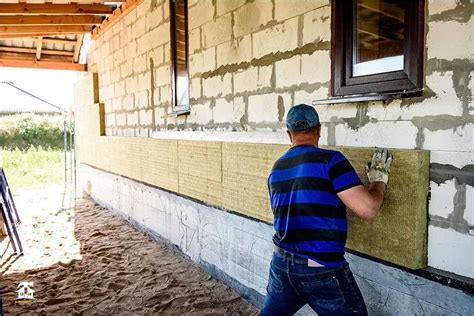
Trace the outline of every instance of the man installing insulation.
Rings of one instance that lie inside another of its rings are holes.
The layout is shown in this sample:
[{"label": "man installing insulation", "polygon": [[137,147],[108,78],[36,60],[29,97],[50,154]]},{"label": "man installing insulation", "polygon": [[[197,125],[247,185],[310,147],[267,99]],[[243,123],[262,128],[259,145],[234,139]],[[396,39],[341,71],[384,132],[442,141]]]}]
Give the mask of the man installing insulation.
[{"label": "man installing insulation", "polygon": [[287,115],[287,128],[292,147],[276,161],[268,179],[271,206],[274,214],[274,224],[275,234],[273,238],[275,249],[271,264],[267,293],[261,315],[292,315],[307,303],[319,315],[366,315],[367,311],[363,298],[344,256],[347,233],[346,206],[358,216],[365,219],[370,219],[376,216],[382,204],[391,164],[393,158],[386,149],[377,149],[367,167],[367,172],[370,185],[368,189],[364,186],[349,162],[340,152],[318,148],[321,129],[318,113],[309,105],[301,104],[291,108]]}]

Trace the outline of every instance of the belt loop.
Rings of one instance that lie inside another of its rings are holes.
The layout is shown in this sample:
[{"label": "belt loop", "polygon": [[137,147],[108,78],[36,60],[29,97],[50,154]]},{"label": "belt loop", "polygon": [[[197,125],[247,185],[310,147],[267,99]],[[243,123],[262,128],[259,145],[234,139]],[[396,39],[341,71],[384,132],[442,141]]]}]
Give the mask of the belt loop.
[{"label": "belt loop", "polygon": [[291,265],[294,265],[294,255],[295,254],[291,253]]}]

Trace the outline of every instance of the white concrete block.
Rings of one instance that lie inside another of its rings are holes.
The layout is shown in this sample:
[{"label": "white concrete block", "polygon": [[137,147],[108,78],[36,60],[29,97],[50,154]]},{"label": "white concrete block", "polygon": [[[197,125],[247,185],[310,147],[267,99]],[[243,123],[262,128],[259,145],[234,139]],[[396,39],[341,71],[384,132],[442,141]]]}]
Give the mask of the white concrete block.
[{"label": "white concrete block", "polygon": [[146,28],[148,31],[155,28],[156,27],[163,22],[163,8],[161,5],[156,7],[151,11],[149,11],[146,15]]},{"label": "white concrete block", "polygon": [[125,126],[126,124],[126,114],[124,113],[119,113],[121,114],[116,114],[115,122],[116,126]]},{"label": "white concrete block", "polygon": [[145,90],[135,93],[135,108],[139,109],[143,108],[148,107],[149,103],[148,92],[148,90]]},{"label": "white concrete block", "polygon": [[171,85],[169,84],[161,87],[160,88],[160,102],[163,103],[167,103],[171,104],[172,100],[172,96]]},{"label": "white concrete block", "polygon": [[134,104],[134,96],[133,94],[129,94],[124,98],[122,103],[123,105],[123,109],[127,110],[131,110],[134,109],[135,105]]},{"label": "white concrete block", "polygon": [[[311,105],[313,101],[318,100],[327,99],[329,95],[329,89],[325,87],[320,87],[320,88],[312,92],[308,92],[304,90],[301,90],[295,91],[294,101],[294,105],[303,103],[306,104]],[[317,108],[318,114],[320,114],[318,110],[320,108]],[[321,116],[320,119],[321,121]]]},{"label": "white concrete block", "polygon": [[201,50],[201,28],[195,28],[189,32],[189,40],[188,38],[189,44],[187,45],[189,45],[188,49],[191,54],[195,53],[197,51]]},{"label": "white concrete block", "polygon": [[288,59],[282,60],[275,63],[276,83],[276,87],[289,87],[293,85],[298,85],[301,81],[301,57],[299,54]]},{"label": "white concrete block", "polygon": [[[474,20],[470,19],[468,23],[462,23],[455,21],[446,21],[428,22],[428,32],[426,42],[426,46],[428,47],[427,54],[428,59],[434,58],[451,60],[458,59],[474,59],[473,36]],[[453,41],[453,34],[463,34],[463,36],[457,36],[455,41]],[[449,42],[449,46],[445,44]]]},{"label": "white concrete block", "polygon": [[329,0],[275,0],[275,18],[278,22],[304,13],[309,11],[316,10],[329,6]]},{"label": "white concrete block", "polygon": [[368,115],[372,118],[385,121],[402,119],[407,120],[417,117],[440,115],[462,116],[463,110],[461,100],[456,96],[456,92],[453,86],[452,78],[453,74],[450,70],[442,73],[436,72],[426,77],[426,85],[437,95],[433,97],[424,99],[423,101],[414,103],[408,106],[401,106],[401,100],[395,100],[386,105],[382,102],[378,101],[369,103],[368,111]]},{"label": "white concrete block", "polygon": [[234,41],[228,41],[217,46],[217,68],[223,65],[232,64],[238,64],[238,63],[250,61],[252,56],[252,48],[251,35],[247,35],[233,40]]},{"label": "white concrete block", "polygon": [[453,200],[456,190],[454,180],[450,180],[440,184],[439,185],[431,181],[430,183],[431,199],[429,203],[429,214],[444,217],[442,218],[447,218],[449,214],[453,212],[454,206]]},{"label": "white concrete block", "polygon": [[143,89],[139,89],[138,86],[138,77],[134,76],[132,76],[125,79],[125,92],[122,92],[127,96]]},{"label": "white concrete block", "polygon": [[236,98],[231,101],[230,102],[222,98],[216,100],[216,103],[212,110],[212,115],[214,123],[231,123],[240,122],[240,120],[245,113],[245,104],[242,97]]},{"label": "white concrete block", "polygon": [[154,76],[155,81],[155,85],[156,87],[160,87],[166,85],[170,85],[171,83],[171,74],[170,65],[165,65],[167,66],[163,66],[156,68],[155,73],[155,78]]},{"label": "white concrete block", "polygon": [[246,0],[227,0],[223,1],[216,1],[217,16],[219,16],[227,13],[236,9],[245,4]]},{"label": "white concrete block", "polygon": [[192,106],[191,107],[191,113],[190,113],[188,118],[188,122],[193,123],[201,124],[205,124],[209,123],[212,119],[212,109],[210,108],[210,104],[211,103],[207,102],[203,104],[196,104]]},{"label": "white concrete block", "polygon": [[138,85],[137,89],[140,90],[147,90],[154,87],[151,86],[151,74],[148,70],[148,72],[146,72],[137,76],[137,85]]},{"label": "white concrete block", "polygon": [[[272,94],[258,95],[248,97],[248,116],[249,122],[257,123],[260,122],[276,122],[280,121],[282,122],[285,120],[287,112],[292,105],[291,96],[289,93],[278,94],[273,92]],[[284,108],[279,111],[278,104],[279,97],[282,102]]]},{"label": "white concrete block", "polygon": [[146,30],[146,19],[142,18],[140,19],[136,19],[132,25],[132,33],[135,38],[138,38],[144,34]]},{"label": "white concrete block", "polygon": [[336,135],[336,145],[343,146],[374,147],[403,148],[408,149],[412,149],[416,147],[416,137],[418,130],[411,122],[403,121],[398,122],[387,122],[369,123],[355,130],[343,124],[339,124],[335,127]]},{"label": "white concrete block", "polygon": [[452,165],[458,168],[464,167],[465,165],[474,164],[474,155],[470,152],[446,151],[441,151],[438,150],[430,152],[430,163],[448,164]]},{"label": "white concrete block", "polygon": [[330,6],[324,6],[320,8],[304,14],[303,35],[303,44],[312,43],[310,42],[331,41],[331,29],[330,25],[331,11]]},{"label": "white concrete block", "polygon": [[428,13],[430,16],[433,15],[438,14],[442,12],[456,8],[458,1],[456,0],[446,0],[440,1],[435,0],[433,1],[429,1],[428,4]]},{"label": "white concrete block", "polygon": [[213,0],[199,0],[197,4],[193,6],[189,5],[188,15],[189,17],[188,23],[189,31],[207,22],[212,20],[215,10],[214,12]]},{"label": "white concrete block", "polygon": [[140,113],[140,125],[151,125],[153,121],[153,111],[151,110],[141,110]]},{"label": "white concrete block", "polygon": [[422,148],[432,150],[442,150],[453,151],[470,152],[472,153],[474,145],[473,135],[474,125],[473,123],[471,123],[454,129],[431,131],[427,129],[424,129],[424,144]]},{"label": "white concrete block", "polygon": [[127,113],[127,126],[137,126],[139,122],[139,111],[135,111],[133,112]]},{"label": "white concrete block", "polygon": [[249,34],[258,30],[272,20],[273,2],[272,0],[258,0],[260,1],[250,2],[246,3],[246,5],[242,6],[233,12],[234,22],[233,28],[235,36],[238,37],[243,36]]},{"label": "white concrete block", "polygon": [[205,72],[211,70],[215,69],[216,54],[216,50],[213,46],[212,48],[202,50],[201,52],[190,55],[189,60],[189,65],[190,77],[192,77],[196,74]]},{"label": "white concrete block", "polygon": [[293,18],[285,22],[255,33],[253,35],[253,58],[259,58],[265,55],[278,52],[290,51],[297,48],[298,42],[297,29],[298,31],[298,18]]},{"label": "white concrete block", "polygon": [[459,233],[451,229],[445,229],[429,225],[428,230],[428,262],[429,266],[446,271],[452,272],[456,274],[472,278],[474,277],[474,236],[466,234]]},{"label": "white concrete block", "polygon": [[230,13],[212,20],[201,26],[202,33],[201,34],[202,39],[201,44],[206,49],[217,45],[230,40],[232,32],[232,17]]},{"label": "white concrete block", "polygon": [[352,118],[356,116],[357,112],[357,108],[354,104],[348,103],[340,103],[342,104],[330,105],[319,105],[315,106],[320,118],[321,123],[330,122],[343,122],[342,118]]},{"label": "white concrete block", "polygon": [[207,97],[211,97],[224,96],[232,94],[232,74],[227,74],[223,76],[216,76],[204,79],[202,79],[203,95]]},{"label": "white concrete block", "polygon": [[319,82],[324,83],[330,81],[331,75],[331,68],[330,51],[316,51],[310,55],[304,54],[301,58],[301,81],[310,83]]},{"label": "white concrete block", "polygon": [[271,87],[271,78],[273,70],[272,66],[260,67],[254,67],[234,73],[234,93],[237,94],[239,93],[256,91],[263,88],[267,88]]},{"label": "white concrete block", "polygon": [[197,99],[201,97],[201,78],[199,77],[190,80],[190,98],[192,98]]}]

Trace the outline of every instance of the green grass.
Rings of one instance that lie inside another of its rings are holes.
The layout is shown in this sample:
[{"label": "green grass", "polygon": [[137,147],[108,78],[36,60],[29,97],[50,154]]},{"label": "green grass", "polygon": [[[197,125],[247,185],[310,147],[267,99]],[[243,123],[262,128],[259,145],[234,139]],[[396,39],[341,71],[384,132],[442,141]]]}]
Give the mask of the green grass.
[{"label": "green grass", "polygon": [[64,170],[63,151],[57,150],[46,150],[39,147],[30,147],[27,151],[22,151],[18,149],[10,150],[2,150],[0,147],[1,164],[5,171],[9,184],[13,191],[20,188],[30,188],[42,186],[46,184],[57,183],[64,181]]}]

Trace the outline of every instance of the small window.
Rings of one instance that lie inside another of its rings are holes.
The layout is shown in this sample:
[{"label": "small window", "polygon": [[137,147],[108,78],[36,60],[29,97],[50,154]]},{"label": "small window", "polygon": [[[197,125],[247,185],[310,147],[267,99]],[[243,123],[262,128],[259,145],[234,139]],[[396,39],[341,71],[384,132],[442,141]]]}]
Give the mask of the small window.
[{"label": "small window", "polygon": [[189,111],[189,84],[188,61],[188,9],[187,0],[170,0],[170,19],[171,41],[172,72],[173,112],[185,112]]},{"label": "small window", "polygon": [[393,93],[408,94],[420,92],[423,86],[424,14],[424,0],[350,0],[346,1],[332,0],[332,93],[332,97],[369,94],[388,94]]}]

